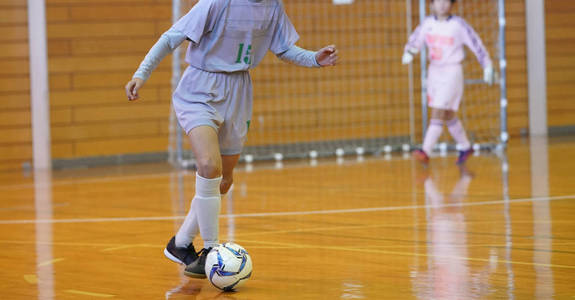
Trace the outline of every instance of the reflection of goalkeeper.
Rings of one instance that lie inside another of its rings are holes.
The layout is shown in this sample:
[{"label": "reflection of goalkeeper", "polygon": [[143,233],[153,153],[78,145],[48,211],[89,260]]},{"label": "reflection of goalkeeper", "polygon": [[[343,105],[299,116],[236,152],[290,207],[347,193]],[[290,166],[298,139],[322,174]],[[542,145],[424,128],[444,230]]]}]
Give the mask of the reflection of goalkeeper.
[{"label": "reflection of goalkeeper", "polygon": [[438,188],[439,184],[433,180],[431,176],[427,177],[424,184],[426,198],[427,244],[427,256],[426,271],[418,271],[413,282],[418,298],[423,299],[482,299],[489,291],[489,277],[496,269],[496,253],[490,253],[490,262],[480,268],[480,264],[470,265],[468,259],[470,255],[468,249],[468,241],[465,210],[458,204],[463,204],[467,196],[469,186],[473,178],[472,173],[462,167],[460,177],[449,195],[445,195]]},{"label": "reflection of goalkeeper", "polygon": [[460,152],[457,164],[463,164],[473,152],[473,150],[462,125],[456,114],[462,98],[464,82],[461,62],[464,58],[464,45],[470,48],[477,58],[484,69],[484,79],[487,84],[493,84],[493,67],[488,53],[479,37],[472,27],[461,18],[450,14],[451,7],[455,0],[431,0],[431,6],[435,14],[426,18],[416,29],[410,37],[405,49],[402,62],[408,65],[413,59],[413,55],[419,52],[425,42],[429,50],[429,58],[430,62],[427,82],[428,106],[432,108],[432,114],[430,124],[425,135],[422,150],[416,150],[414,154],[416,158],[426,164],[429,160],[429,155],[442,132],[444,121],[450,133],[458,144]]}]

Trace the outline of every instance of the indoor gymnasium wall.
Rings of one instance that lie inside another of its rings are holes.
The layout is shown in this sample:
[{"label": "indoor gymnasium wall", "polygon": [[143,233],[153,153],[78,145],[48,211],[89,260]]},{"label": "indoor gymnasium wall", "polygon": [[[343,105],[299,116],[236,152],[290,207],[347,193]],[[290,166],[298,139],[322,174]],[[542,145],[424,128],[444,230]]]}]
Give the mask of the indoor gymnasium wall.
[{"label": "indoor gymnasium wall", "polygon": [[575,79],[575,36],[575,1],[569,0],[545,1],[546,16],[547,64],[548,126],[553,127],[575,127],[575,90],[573,86]]},{"label": "indoor gymnasium wall", "polygon": [[170,58],[166,59],[159,67],[141,92],[141,99],[133,103],[128,102],[124,92],[124,85],[129,80],[148,50],[171,23],[171,1],[138,0],[47,0],[48,16],[49,69],[51,84],[52,134],[53,158],[78,158],[133,153],[158,152],[166,151],[168,143],[168,125],[170,90]]},{"label": "indoor gymnasium wall", "polygon": [[[141,93],[142,99],[135,103],[127,103],[123,88],[148,50],[171,22],[171,1],[149,0],[47,0],[48,36],[53,157],[57,159],[71,159],[109,155],[165,152],[168,145],[171,58],[167,58],[155,72]],[[366,118],[374,124],[382,117],[377,111],[354,112],[352,98],[324,119],[333,124],[342,124],[329,130],[316,130],[317,113],[301,113],[300,107],[322,109],[323,98],[328,98],[330,93],[341,94],[354,92],[348,89],[350,79],[358,90],[376,87],[381,83],[369,79],[370,74],[388,66],[371,62],[371,56],[394,55],[399,62],[401,53],[377,52],[366,54],[341,50],[341,66],[327,70],[309,70],[287,65],[269,54],[258,69],[253,72],[255,95],[255,118],[264,111],[270,114],[272,122],[259,125],[292,128],[271,136],[259,133],[255,122],[250,134],[249,143],[254,144],[272,141],[279,134],[294,140],[303,141],[368,136],[379,129],[375,125],[362,133],[347,125]],[[0,165],[4,168],[17,168],[22,162],[31,160],[26,17],[26,0],[0,0],[2,8],[0,22],[0,92],[2,96],[0,118]],[[512,136],[517,136],[522,128],[527,128],[526,72],[525,61],[525,16],[524,1],[510,0],[507,5],[508,17],[509,85],[509,127]],[[317,12],[318,3],[331,2],[327,0],[315,1],[292,0],[283,2],[302,38],[300,45],[316,49],[332,40],[342,41],[361,38],[376,39],[360,20],[356,29],[339,32],[326,26],[331,21],[327,12]],[[283,105],[277,105],[268,99],[281,94],[284,98]],[[304,94],[321,90],[319,98],[312,101]],[[402,6],[388,6],[392,13],[404,14]],[[382,97],[376,93],[361,101],[376,102]],[[289,79],[297,77],[306,79],[294,85]],[[341,26],[350,26],[349,19],[340,18]],[[355,5],[363,3],[368,11],[370,1],[357,1]],[[390,112],[400,114],[402,108]],[[321,26],[322,32],[313,35]],[[387,26],[383,18],[380,25]],[[346,8],[330,8],[335,11]]]},{"label": "indoor gymnasium wall", "polygon": [[32,157],[31,142],[29,86],[27,23],[27,11],[26,0],[0,0],[0,170],[15,169],[21,168],[23,162],[30,161]]}]

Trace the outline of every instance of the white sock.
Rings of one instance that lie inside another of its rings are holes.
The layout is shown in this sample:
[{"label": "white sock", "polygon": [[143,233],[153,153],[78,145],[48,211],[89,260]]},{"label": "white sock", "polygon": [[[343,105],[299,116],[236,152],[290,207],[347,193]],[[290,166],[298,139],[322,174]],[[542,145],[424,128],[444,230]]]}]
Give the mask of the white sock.
[{"label": "white sock", "polygon": [[430,124],[426,132],[423,145],[423,150],[427,155],[431,154],[434,146],[440,137],[442,133],[443,125],[443,121],[438,119],[431,119]]},{"label": "white sock", "polygon": [[192,200],[191,204],[190,209],[183,223],[180,227],[175,237],[175,245],[178,247],[188,247],[192,242],[195,237],[199,231],[199,227],[197,215],[194,206],[195,201]]},{"label": "white sock", "polygon": [[196,203],[194,207],[196,211],[200,233],[204,242],[204,248],[216,247],[219,243],[219,217],[221,206],[220,184],[222,180],[222,176],[212,179],[206,179],[196,174],[196,195],[194,199]]},{"label": "white sock", "polygon": [[455,118],[447,122],[447,126],[450,133],[459,146],[461,151],[462,150],[466,150],[470,149],[471,146],[461,122],[458,118]]},{"label": "white sock", "polygon": [[219,187],[222,179],[222,177],[211,179],[204,178],[196,173],[196,193],[191,205],[190,210],[176,236],[175,243],[177,247],[186,247],[191,243],[199,231],[204,241],[204,248],[215,247],[219,242],[218,236],[219,234],[219,215],[221,204],[221,199]]}]

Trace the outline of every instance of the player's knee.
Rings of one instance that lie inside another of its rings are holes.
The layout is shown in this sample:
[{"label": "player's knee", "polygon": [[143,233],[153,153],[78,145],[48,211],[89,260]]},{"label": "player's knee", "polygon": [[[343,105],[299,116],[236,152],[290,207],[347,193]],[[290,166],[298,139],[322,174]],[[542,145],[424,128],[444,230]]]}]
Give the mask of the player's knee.
[{"label": "player's knee", "polygon": [[204,157],[206,158],[198,158],[197,160],[197,164],[198,174],[203,177],[206,178],[214,178],[218,177],[222,175],[222,170],[221,161],[217,159],[209,157]]},{"label": "player's knee", "polygon": [[220,193],[223,195],[227,193],[231,187],[233,183],[233,178],[226,178],[224,177],[220,185]]}]

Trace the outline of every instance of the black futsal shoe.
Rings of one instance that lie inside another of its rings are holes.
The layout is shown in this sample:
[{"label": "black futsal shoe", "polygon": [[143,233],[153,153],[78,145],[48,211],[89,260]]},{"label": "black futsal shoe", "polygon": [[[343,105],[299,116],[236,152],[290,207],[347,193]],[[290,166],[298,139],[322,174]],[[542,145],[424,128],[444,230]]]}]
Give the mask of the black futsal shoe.
[{"label": "black futsal shoe", "polygon": [[175,262],[180,264],[187,265],[191,264],[193,261],[197,260],[198,256],[192,243],[187,247],[177,247],[175,244],[175,237],[172,237],[168,243],[164,251],[164,255],[169,259]]},{"label": "black futsal shoe", "polygon": [[199,257],[185,268],[184,273],[187,276],[195,278],[206,278],[205,271],[205,267],[206,259],[208,254],[211,250],[212,248],[204,248],[197,254],[198,256]]}]

